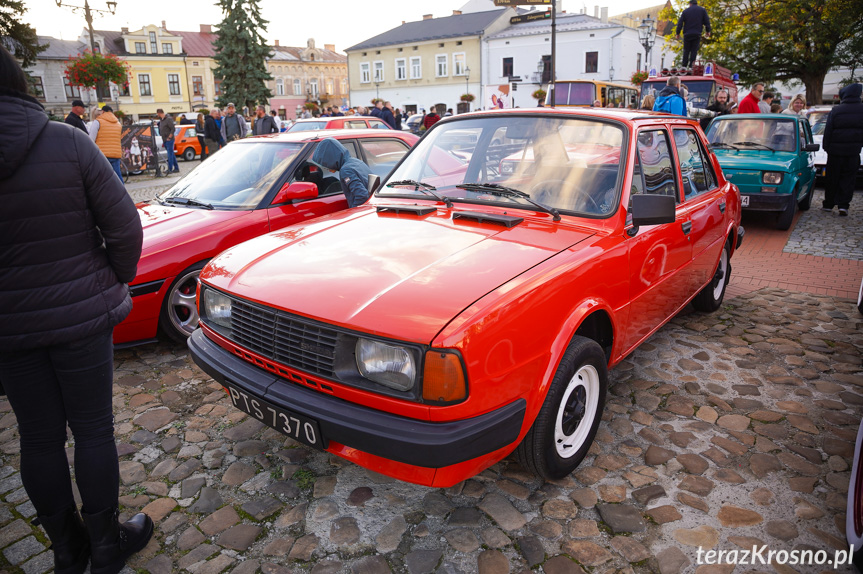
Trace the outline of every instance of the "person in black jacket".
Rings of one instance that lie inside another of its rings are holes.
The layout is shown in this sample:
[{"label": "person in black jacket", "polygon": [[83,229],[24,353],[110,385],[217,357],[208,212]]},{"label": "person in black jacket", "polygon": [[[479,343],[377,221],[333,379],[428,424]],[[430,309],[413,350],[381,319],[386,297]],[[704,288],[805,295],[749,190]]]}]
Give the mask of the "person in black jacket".
[{"label": "person in black jacket", "polygon": [[65,123],[79,129],[85,133],[89,133],[86,126],[81,117],[85,112],[85,106],[82,100],[73,100],[71,112],[65,118]]},{"label": "person in black jacket", "polygon": [[[143,232],[137,210],[107,159],[86,134],[65,124],[49,121],[43,107],[26,93],[28,85],[24,73],[8,51],[0,44],[0,171],[0,353],[0,378],[19,425],[21,481],[52,544],[56,573],[83,573],[89,559],[93,573],[112,574],[122,569],[126,559],[146,545],[153,532],[153,521],[142,512],[121,525],[118,520],[119,468],[114,436],[112,404],[113,364],[112,328],[127,316],[132,306],[128,283],[134,279],[141,252]],[[65,449],[67,423],[75,437],[75,478],[83,505],[78,516]]]},{"label": "person in black jacket", "polygon": [[847,86],[839,91],[840,103],[831,110],[827,118],[823,138],[823,148],[827,154],[825,196],[822,209],[831,212],[834,206],[838,206],[839,216],[847,216],[853,194],[855,180],[860,164],[860,153],[863,148],[863,103],[861,99],[863,84],[857,83]]},{"label": "person in black jacket", "polygon": [[220,117],[220,110],[214,109],[204,119],[204,140],[208,151],[208,155],[211,156],[224,146],[225,142],[221,135],[220,128],[215,119]]},{"label": "person in black jacket", "polygon": [[269,116],[266,112],[264,106],[258,105],[256,111],[256,117],[254,121],[252,131],[253,135],[264,135],[272,133],[278,133],[279,129],[272,116]]},{"label": "person in black jacket", "polygon": [[676,39],[680,39],[681,28],[683,31],[683,44],[682,67],[690,67],[694,64],[701,40],[703,30],[706,30],[705,38],[709,38],[711,31],[710,19],[706,10],[697,4],[697,0],[689,0],[690,6],[682,12],[676,28]]}]

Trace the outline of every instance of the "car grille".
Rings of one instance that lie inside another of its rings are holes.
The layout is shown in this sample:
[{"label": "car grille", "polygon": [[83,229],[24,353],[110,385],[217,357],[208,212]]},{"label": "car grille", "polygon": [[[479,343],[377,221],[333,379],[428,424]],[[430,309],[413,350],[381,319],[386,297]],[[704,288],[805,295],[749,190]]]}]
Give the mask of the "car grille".
[{"label": "car grille", "polygon": [[323,327],[313,322],[236,299],[232,299],[232,340],[238,344],[267,358],[287,366],[326,377],[334,377],[334,361],[337,332]]}]

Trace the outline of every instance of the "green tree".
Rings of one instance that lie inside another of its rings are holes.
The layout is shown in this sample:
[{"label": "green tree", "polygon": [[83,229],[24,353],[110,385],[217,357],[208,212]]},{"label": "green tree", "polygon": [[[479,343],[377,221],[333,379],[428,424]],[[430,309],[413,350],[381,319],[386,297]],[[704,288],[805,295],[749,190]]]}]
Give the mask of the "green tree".
[{"label": "green tree", "polygon": [[39,44],[35,29],[22,21],[23,14],[27,11],[23,1],[15,0],[0,0],[0,42],[11,52],[14,57],[22,62],[22,67],[26,69],[34,64],[38,53],[46,49],[48,44]]},{"label": "green tree", "polygon": [[214,71],[215,77],[221,80],[221,94],[218,101],[221,107],[230,102],[236,103],[239,108],[246,106],[251,110],[257,105],[265,105],[272,95],[265,82],[272,79],[266,68],[266,60],[271,52],[262,35],[266,30],[267,21],[262,18],[258,0],[218,0],[217,5],[222,9],[223,19],[218,26],[217,40],[214,42],[217,66]]},{"label": "green tree", "polygon": [[[738,0],[731,2],[724,0],[702,0],[702,4],[710,15],[713,32],[709,41],[703,44],[699,54],[702,59],[712,60],[739,73],[742,82],[746,84],[762,81],[769,84],[775,81],[800,81],[805,85],[808,102],[821,103],[825,75],[832,69],[843,66],[854,69],[863,63],[863,0]],[[660,15],[676,22],[685,5],[683,0],[676,0],[676,12],[667,9]],[[675,51],[680,52],[683,46],[677,45]]]}]

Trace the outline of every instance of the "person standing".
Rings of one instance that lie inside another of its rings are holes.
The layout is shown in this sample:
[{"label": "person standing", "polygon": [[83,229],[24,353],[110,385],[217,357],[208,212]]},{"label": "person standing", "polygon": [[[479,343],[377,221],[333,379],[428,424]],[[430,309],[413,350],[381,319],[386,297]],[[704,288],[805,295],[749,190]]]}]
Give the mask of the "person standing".
[{"label": "person standing", "polygon": [[855,180],[860,164],[860,153],[863,148],[863,103],[861,99],[863,84],[855,83],[842,88],[839,93],[840,103],[832,108],[827,118],[823,138],[823,147],[827,155],[825,196],[822,210],[831,211],[834,206],[838,206],[839,216],[847,216],[853,194]]},{"label": "person standing", "polygon": [[[127,316],[132,307],[128,284],[134,279],[144,236],[135,205],[99,149],[86,135],[49,120],[42,106],[26,93],[29,86],[23,71],[5,47],[0,44],[0,137],[0,191],[4,223],[0,229],[0,339],[0,378],[18,423],[21,481],[52,546],[55,573],[82,574],[89,560],[92,573],[115,574],[123,568],[126,559],[146,546],[153,533],[153,521],[140,512],[124,523],[118,523],[119,466],[114,434],[112,400],[113,372],[112,328]],[[75,439],[75,481],[83,505],[79,516],[66,451],[67,423]],[[98,127],[103,139],[112,129],[106,122]]]},{"label": "person standing", "polygon": [[381,115],[380,119],[386,123],[390,128],[395,129],[395,116],[394,116],[391,102],[386,101],[381,111]]},{"label": "person standing", "polygon": [[763,94],[764,94],[764,83],[758,82],[752,86],[751,92],[741,100],[738,109],[738,113],[742,114],[749,113],[762,113],[759,104]]},{"label": "person standing", "polygon": [[794,96],[786,109],[782,111],[782,114],[789,115],[795,115],[802,118],[806,118],[806,114],[805,110],[806,106],[805,96],[801,93]]},{"label": "person standing", "polygon": [[160,107],[156,112],[160,119],[159,124],[159,132],[162,138],[163,146],[167,152],[167,161],[168,173],[179,173],[179,168],[174,151],[174,137],[175,123],[172,117],[166,114]]},{"label": "person standing", "polygon": [[758,105],[761,113],[772,113],[772,108],[774,96],[773,92],[764,92],[762,96],[761,100]]},{"label": "person standing", "polygon": [[424,116],[422,123],[423,127],[427,130],[440,120],[440,116],[436,112],[436,106],[430,106],[429,113]]},{"label": "person standing", "polygon": [[207,148],[204,137],[205,129],[205,118],[202,113],[198,113],[195,124],[195,130],[197,139],[201,148],[200,161],[203,162],[208,157]]},{"label": "person standing", "polygon": [[703,31],[706,38],[710,39],[711,27],[709,16],[706,10],[702,7],[698,5],[697,0],[689,0],[690,6],[682,12],[676,28],[676,39],[680,40],[681,28],[683,31],[683,46],[682,67],[690,67],[694,64],[701,41]]},{"label": "person standing", "polygon": [[122,129],[119,121],[113,113],[111,106],[106,105],[102,107],[102,112],[89,127],[89,135],[92,141],[98,146],[110,163],[121,183],[123,182],[121,168],[122,156],[123,156],[121,144]]},{"label": "person standing", "polygon": [[80,100],[73,100],[71,112],[65,117],[65,123],[81,130],[85,133],[89,133],[85,124],[81,117],[85,112],[85,104]]},{"label": "person standing", "polygon": [[224,146],[225,142],[221,135],[218,119],[221,112],[217,109],[213,109],[208,116],[204,118],[205,125],[204,130],[204,141],[208,150],[208,156],[211,156]]},{"label": "person standing", "polygon": [[383,100],[378,99],[374,103],[374,107],[369,111],[368,115],[382,120],[383,108],[384,104]]},{"label": "person standing", "polygon": [[394,117],[395,123],[395,129],[401,131],[402,129],[402,124],[403,116],[400,108],[396,108]]},{"label": "person standing", "polygon": [[727,91],[723,89],[720,89],[715,96],[714,102],[707,106],[706,110],[713,112],[713,116],[704,117],[699,120],[701,127],[705,131],[714,117],[730,114],[734,106],[729,101],[729,95]]},{"label": "person standing", "polygon": [[256,109],[256,115],[252,130],[253,135],[264,135],[272,133],[278,133],[279,130],[273,118],[267,114],[263,105],[259,105]]},{"label": "person standing", "polygon": [[640,109],[645,110],[652,110],[655,103],[655,97],[651,94],[646,94],[642,100],[641,104]]},{"label": "person standing", "polygon": [[220,130],[221,137],[220,141],[228,143],[247,137],[248,132],[248,128],[244,118],[237,114],[234,103],[228,103],[226,110],[226,114],[222,119]]},{"label": "person standing", "polygon": [[368,165],[356,158],[351,157],[349,151],[339,142],[332,138],[326,138],[319,143],[314,152],[312,162],[332,172],[338,172],[342,190],[347,200],[348,207],[354,207],[360,205],[366,201],[370,194],[368,187],[369,176],[372,172]]},{"label": "person standing", "polygon": [[680,76],[669,76],[667,82],[667,84],[656,99],[653,110],[684,116],[688,115],[687,114],[685,98],[681,95]]}]

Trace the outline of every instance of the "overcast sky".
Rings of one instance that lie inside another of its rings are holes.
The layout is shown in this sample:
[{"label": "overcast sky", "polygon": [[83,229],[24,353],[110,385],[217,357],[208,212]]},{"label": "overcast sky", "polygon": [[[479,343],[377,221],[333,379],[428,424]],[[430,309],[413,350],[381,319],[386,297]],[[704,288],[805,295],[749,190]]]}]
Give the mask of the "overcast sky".
[{"label": "overcast sky", "polygon": [[[420,21],[424,14],[431,13],[436,17],[446,16],[465,5],[468,0],[444,0],[397,2],[381,0],[329,0],[322,2],[303,0],[260,0],[263,16],[269,23],[265,36],[271,45],[277,38],[282,46],[305,46],[308,39],[314,37],[317,47],[322,48],[324,44],[334,44],[339,52],[362,41],[400,25],[402,21]],[[197,31],[199,24],[218,24],[222,15],[213,1],[205,0],[117,0],[116,16],[94,14],[94,29],[118,30],[124,26],[135,29],[147,24],[159,24],[164,19],[169,30],[186,31]],[[70,40],[76,38],[86,26],[84,16],[65,7],[57,7],[55,0],[23,0],[27,10],[23,19],[35,28],[38,34]],[[573,13],[587,7],[587,13],[592,14],[594,5],[610,5],[609,14],[613,15],[661,3],[656,0],[618,0],[602,3],[577,0],[563,0],[563,9]],[[91,9],[106,9],[106,0],[89,0]],[[69,4],[83,6],[85,0],[61,0]]]}]

